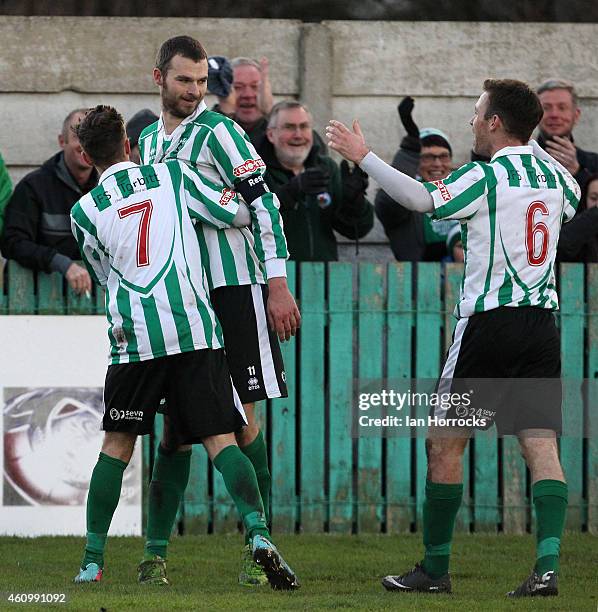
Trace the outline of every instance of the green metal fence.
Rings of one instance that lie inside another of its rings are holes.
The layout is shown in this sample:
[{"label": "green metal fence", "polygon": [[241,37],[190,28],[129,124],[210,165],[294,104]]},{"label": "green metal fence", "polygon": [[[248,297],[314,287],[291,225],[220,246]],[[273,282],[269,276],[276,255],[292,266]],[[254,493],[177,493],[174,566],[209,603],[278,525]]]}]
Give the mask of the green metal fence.
[{"label": "green metal fence", "polygon": [[[418,529],[421,524],[421,505],[426,466],[423,438],[352,439],[350,418],[351,388],[348,382],[355,378],[436,378],[455,323],[452,312],[458,293],[462,267],[456,264],[421,263],[416,266],[408,263],[389,264],[312,263],[289,267],[289,283],[300,304],[303,320],[299,337],[283,346],[290,397],[264,403],[258,409],[271,454],[273,527],[276,532],[397,532]],[[457,524],[457,530],[521,532],[532,527],[529,493],[529,478],[516,440],[482,433],[470,442],[465,458],[465,493]],[[559,319],[562,341],[563,377],[598,379],[598,265],[564,264],[559,273],[561,308]],[[567,393],[564,400],[564,414],[579,434],[561,440],[561,455],[569,485],[568,529],[598,531],[598,439],[583,436],[598,426],[598,398]],[[91,298],[79,298],[65,288],[59,275],[34,274],[8,261],[0,305],[3,314],[103,314],[103,293],[94,289]],[[228,532],[237,529],[237,517],[219,473],[212,469],[202,446],[194,447],[191,475],[179,519],[186,533]],[[145,475],[150,473],[155,442],[147,436],[144,445]]]}]

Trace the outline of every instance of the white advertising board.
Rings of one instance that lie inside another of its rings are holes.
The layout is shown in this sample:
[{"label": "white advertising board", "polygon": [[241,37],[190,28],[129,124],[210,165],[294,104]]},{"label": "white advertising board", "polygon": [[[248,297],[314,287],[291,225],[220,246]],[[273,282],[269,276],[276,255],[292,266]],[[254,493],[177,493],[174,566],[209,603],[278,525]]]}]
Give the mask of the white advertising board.
[{"label": "white advertising board", "polygon": [[[90,478],[102,444],[103,434],[100,428],[103,411],[103,387],[108,361],[107,321],[101,316],[0,316],[0,404],[2,411],[0,422],[0,472],[2,476],[0,496],[0,534],[27,536],[52,535],[85,535],[86,517],[85,507]],[[139,441],[131,461],[124,474],[121,498],[110,528],[110,535],[141,535],[141,445]]]}]

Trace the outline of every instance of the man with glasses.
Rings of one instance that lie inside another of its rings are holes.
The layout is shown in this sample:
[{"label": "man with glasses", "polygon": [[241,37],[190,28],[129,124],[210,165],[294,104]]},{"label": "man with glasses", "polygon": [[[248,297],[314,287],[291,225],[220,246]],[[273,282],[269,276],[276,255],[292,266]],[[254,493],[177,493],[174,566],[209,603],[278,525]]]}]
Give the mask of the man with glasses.
[{"label": "man with glasses", "polygon": [[290,258],[297,261],[333,261],[338,259],[337,244],[333,229],[349,239],[357,239],[365,236],[373,226],[373,208],[366,198],[367,175],[356,166],[351,170],[346,160],[341,163],[340,170],[336,162],[322,152],[318,144],[314,142],[312,117],[305,105],[294,101],[284,101],[275,105],[271,112],[266,134],[267,139],[258,150],[267,167],[265,178],[269,188],[279,197]]},{"label": "man with glasses", "polygon": [[[438,261],[448,258],[463,262],[463,252],[460,246],[460,236],[455,231],[459,224],[452,220],[432,221],[429,215],[409,210],[393,200],[384,190],[380,188],[375,199],[375,211],[383,226],[395,258],[400,261]],[[412,117],[414,102],[413,98],[405,97],[398,106],[399,114],[406,133],[392,162],[392,166],[410,176],[426,182],[445,179],[452,171],[452,150],[447,136],[440,130],[433,128],[419,129]],[[450,236],[455,236],[457,240],[451,241]]]}]

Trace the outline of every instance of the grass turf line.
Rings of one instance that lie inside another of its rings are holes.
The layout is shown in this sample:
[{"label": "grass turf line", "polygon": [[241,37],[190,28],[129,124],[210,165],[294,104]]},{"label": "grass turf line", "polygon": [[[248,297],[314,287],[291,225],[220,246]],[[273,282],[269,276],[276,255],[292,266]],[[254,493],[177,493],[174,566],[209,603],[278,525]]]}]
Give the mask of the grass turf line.
[{"label": "grass turf line", "polygon": [[385,592],[379,581],[386,574],[405,571],[421,558],[421,540],[419,534],[346,536],[311,535],[277,536],[276,541],[285,558],[298,574],[303,587],[294,593],[273,592],[269,587],[253,589],[237,585],[242,543],[240,535],[187,536],[173,539],[169,549],[168,572],[173,586],[164,588],[137,584],[136,567],[142,556],[143,542],[141,538],[109,537],[106,554],[105,576],[100,584],[74,585],[72,581],[81,558],[84,542],[82,537],[0,538],[0,610],[39,610],[41,605],[11,604],[5,600],[8,593],[67,593],[67,604],[52,606],[44,603],[43,608],[69,610],[192,610],[380,610],[435,610],[467,612],[476,610],[553,610],[596,611],[598,600],[596,569],[598,565],[598,537],[586,534],[567,534],[563,540],[559,597],[509,601],[503,596],[526,578],[533,565],[534,540],[531,536],[457,535],[453,547],[452,567],[453,595],[431,595],[392,593]]}]

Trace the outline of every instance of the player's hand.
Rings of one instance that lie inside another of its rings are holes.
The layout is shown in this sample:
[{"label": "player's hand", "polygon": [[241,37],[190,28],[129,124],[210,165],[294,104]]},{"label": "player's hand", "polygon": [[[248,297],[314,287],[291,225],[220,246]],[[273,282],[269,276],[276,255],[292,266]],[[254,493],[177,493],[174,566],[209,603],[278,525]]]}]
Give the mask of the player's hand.
[{"label": "player's hand", "polygon": [[352,131],[339,121],[331,120],[326,130],[326,135],[328,139],[328,144],[330,148],[338,152],[349,161],[359,164],[370,150],[366,145],[364,136],[357,120],[353,120]]},{"label": "player's hand", "polygon": [[580,171],[580,165],[577,158],[577,152],[575,146],[571,140],[567,138],[559,136],[554,136],[552,140],[547,140],[545,146],[548,153],[558,161],[574,176]]},{"label": "player's hand", "polygon": [[79,265],[73,262],[66,271],[65,277],[71,287],[79,296],[91,291],[92,283],[90,276],[86,269]]},{"label": "player's hand", "polygon": [[290,292],[287,285],[286,278],[282,277],[278,277],[269,279],[268,284],[269,291],[267,305],[267,311],[268,319],[271,329],[276,332],[281,342],[288,340],[296,334],[301,322],[301,315],[293,297]]}]

